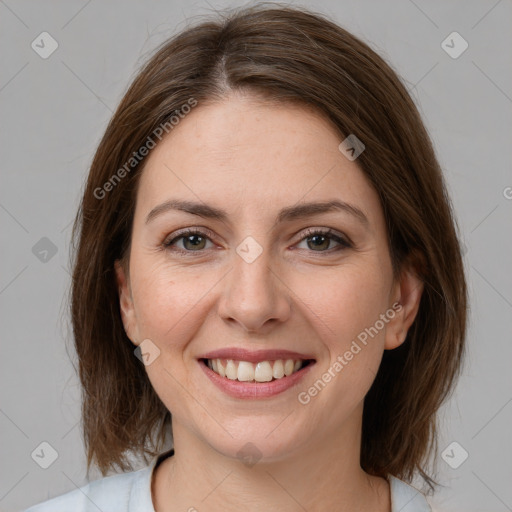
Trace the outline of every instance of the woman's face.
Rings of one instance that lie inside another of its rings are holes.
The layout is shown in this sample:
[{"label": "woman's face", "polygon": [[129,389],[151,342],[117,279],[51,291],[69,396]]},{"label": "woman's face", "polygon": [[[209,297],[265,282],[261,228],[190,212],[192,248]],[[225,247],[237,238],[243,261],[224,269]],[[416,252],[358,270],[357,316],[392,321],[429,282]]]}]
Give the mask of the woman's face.
[{"label": "woman's face", "polygon": [[[393,281],[384,217],[378,196],[354,161],[347,159],[338,147],[342,139],[324,118],[300,107],[266,105],[249,96],[234,95],[224,101],[196,106],[148,156],[139,186],[132,234],[128,275],[116,264],[124,326],[129,337],[146,355],[146,369],[154,389],[173,416],[173,425],[179,424],[220,453],[239,458],[250,441],[261,457],[278,458],[318,441],[329,442],[349,428],[359,430],[363,400],[376,375],[384,349],[392,349],[402,342],[416,310],[406,307],[391,308],[395,301],[406,301],[405,293],[419,284]],[[201,359],[225,348],[233,353],[220,353],[220,363],[229,376],[220,376]],[[307,367],[281,379],[282,372],[291,369],[286,360],[315,360]],[[305,208],[308,204],[339,201],[341,208]],[[170,201],[187,201],[195,212],[170,208]],[[188,229],[201,233],[186,235]],[[256,377],[265,382],[248,382]]]}]

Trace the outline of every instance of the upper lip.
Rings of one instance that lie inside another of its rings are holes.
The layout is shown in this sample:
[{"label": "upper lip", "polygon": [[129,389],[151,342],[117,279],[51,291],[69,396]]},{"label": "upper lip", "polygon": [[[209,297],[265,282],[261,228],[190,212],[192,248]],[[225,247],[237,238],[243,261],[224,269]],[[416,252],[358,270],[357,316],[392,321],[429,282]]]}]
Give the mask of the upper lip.
[{"label": "upper lip", "polygon": [[270,361],[282,359],[283,360],[289,359],[298,360],[298,359],[303,360],[314,359],[310,354],[303,354],[296,352],[287,350],[277,349],[259,350],[253,351],[242,348],[224,348],[209,352],[199,357],[198,359],[228,359],[251,362]]}]

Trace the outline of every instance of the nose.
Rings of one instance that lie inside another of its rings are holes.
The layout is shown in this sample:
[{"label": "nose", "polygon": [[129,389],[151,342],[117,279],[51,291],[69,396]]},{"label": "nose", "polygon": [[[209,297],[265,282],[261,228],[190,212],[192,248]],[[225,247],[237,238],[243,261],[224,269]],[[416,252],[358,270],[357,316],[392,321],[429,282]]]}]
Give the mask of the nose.
[{"label": "nose", "polygon": [[227,322],[238,325],[247,332],[264,334],[289,318],[291,311],[291,292],[284,282],[271,267],[271,262],[264,251],[254,262],[249,263],[235,253],[233,267],[224,281],[224,287],[219,301],[218,312],[219,316]]}]

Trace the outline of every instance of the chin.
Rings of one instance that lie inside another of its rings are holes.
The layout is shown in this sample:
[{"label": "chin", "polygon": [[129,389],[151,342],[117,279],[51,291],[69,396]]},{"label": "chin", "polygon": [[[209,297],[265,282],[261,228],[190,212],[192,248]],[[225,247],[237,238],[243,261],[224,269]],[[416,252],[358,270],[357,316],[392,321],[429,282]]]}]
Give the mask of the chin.
[{"label": "chin", "polygon": [[[220,454],[233,459],[238,459],[247,466],[251,466],[259,462],[271,463],[283,460],[292,455],[301,451],[302,443],[297,433],[291,432],[284,427],[288,419],[283,420],[283,416],[278,419],[272,417],[266,422],[260,416],[256,425],[249,418],[245,422],[239,418],[235,419],[237,424],[236,430],[232,425],[227,429],[233,436],[232,438],[225,430],[220,437],[210,438],[207,434],[205,437],[208,444]],[[304,434],[304,442],[312,434]],[[291,420],[288,426],[292,427]]]}]

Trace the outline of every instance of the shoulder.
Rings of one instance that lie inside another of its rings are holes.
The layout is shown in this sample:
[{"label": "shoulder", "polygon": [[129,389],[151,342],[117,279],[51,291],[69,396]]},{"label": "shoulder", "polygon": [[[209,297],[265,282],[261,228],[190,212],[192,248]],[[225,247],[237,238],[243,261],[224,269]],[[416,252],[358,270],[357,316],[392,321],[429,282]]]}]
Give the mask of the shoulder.
[{"label": "shoulder", "polygon": [[399,479],[389,474],[388,480],[390,484],[391,501],[392,507],[392,512],[432,512],[432,510],[426,499],[425,495],[414,487]]},{"label": "shoulder", "polygon": [[[137,471],[105,477],[91,482],[82,487],[27,508],[24,512],[79,512],[99,511],[108,512],[125,512],[152,511],[151,497],[144,492],[148,489],[149,467]],[[149,496],[151,508],[147,508],[147,500]]]}]

